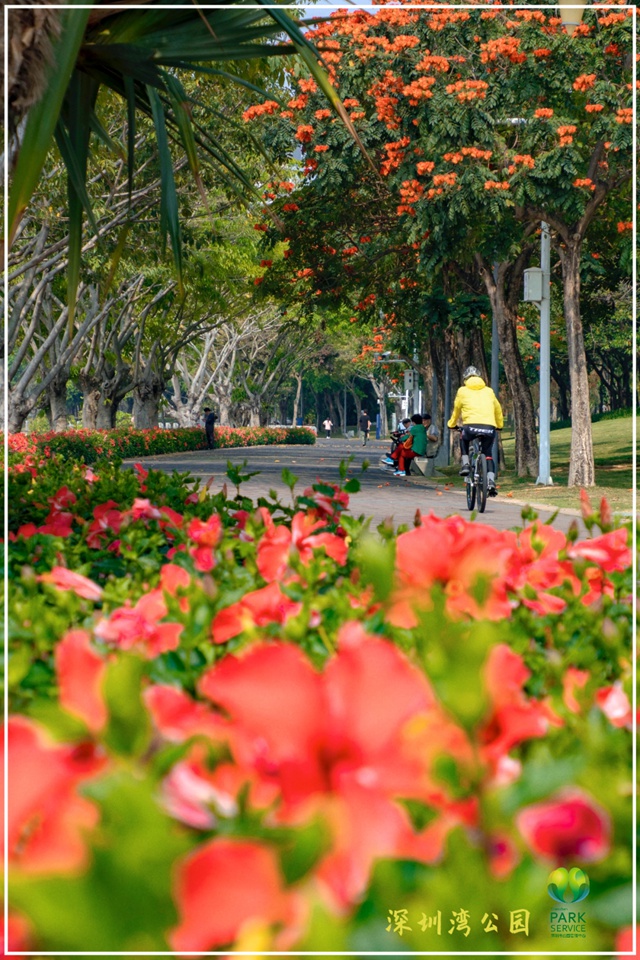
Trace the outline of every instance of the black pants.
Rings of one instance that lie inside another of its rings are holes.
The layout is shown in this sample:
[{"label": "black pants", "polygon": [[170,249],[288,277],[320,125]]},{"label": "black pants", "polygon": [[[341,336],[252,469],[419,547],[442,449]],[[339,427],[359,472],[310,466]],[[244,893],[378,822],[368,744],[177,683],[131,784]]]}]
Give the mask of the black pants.
[{"label": "black pants", "polygon": [[477,437],[480,441],[482,453],[486,455],[488,472],[495,473],[495,467],[492,456],[492,451],[496,428],[488,425],[476,424],[467,424],[463,426],[460,437],[460,443],[462,454],[468,455],[470,441]]},{"label": "black pants", "polygon": [[207,429],[206,432],[207,446],[210,450],[215,448],[214,436],[214,432],[213,427],[211,430]]}]

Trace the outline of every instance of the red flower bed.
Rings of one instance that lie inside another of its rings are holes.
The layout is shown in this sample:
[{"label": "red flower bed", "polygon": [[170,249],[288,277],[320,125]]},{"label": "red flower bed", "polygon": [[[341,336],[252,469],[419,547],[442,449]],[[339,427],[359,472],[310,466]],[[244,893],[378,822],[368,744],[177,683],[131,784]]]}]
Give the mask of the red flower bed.
[{"label": "red flower bed", "polygon": [[[581,541],[534,521],[522,530],[500,531],[455,517],[420,516],[411,530],[375,538],[349,514],[349,493],[318,481],[289,506],[197,491],[188,479],[102,463],[93,470],[51,459],[37,466],[11,468],[9,814],[10,903],[15,942],[37,950],[125,949],[144,942],[151,950],[314,950],[320,912],[324,941],[339,950],[346,931],[374,945],[432,947],[420,918],[442,915],[453,925],[449,948],[486,947],[482,915],[496,917],[495,951],[510,946],[509,914],[529,917],[518,941],[540,954],[550,951],[546,878],[555,867],[587,867],[594,901],[614,889],[621,905],[630,886],[631,564],[628,530],[607,523],[607,511],[587,515],[594,537]],[[589,922],[594,946],[611,949],[626,918],[621,906],[612,924],[603,912]],[[64,918],[80,904],[93,923],[78,929]],[[449,919],[468,911],[468,934]]]}]

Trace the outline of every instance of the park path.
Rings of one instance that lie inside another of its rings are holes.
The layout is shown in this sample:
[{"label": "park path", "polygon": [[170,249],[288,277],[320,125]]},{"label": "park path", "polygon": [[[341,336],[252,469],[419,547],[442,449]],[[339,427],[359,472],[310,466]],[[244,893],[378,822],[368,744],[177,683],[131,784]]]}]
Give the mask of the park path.
[{"label": "park path", "polygon": [[[353,456],[348,475],[357,477],[361,483],[361,491],[351,496],[350,507],[352,514],[373,517],[374,526],[391,516],[395,526],[403,523],[412,524],[417,510],[443,517],[453,514],[469,515],[463,490],[446,490],[444,479],[396,478],[380,462],[380,458],[389,448],[389,442],[372,440],[364,448],[361,440],[327,439],[320,437],[314,446],[272,446],[192,451],[143,458],[144,465],[165,471],[189,472],[203,482],[214,476],[213,490],[218,490],[227,481],[231,496],[234,488],[226,476],[227,461],[239,467],[246,459],[247,467],[243,472],[260,471],[258,475],[243,483],[240,492],[254,500],[274,489],[283,503],[290,503],[290,494],[280,475],[285,467],[300,479],[295,489],[298,493],[317,480],[340,483],[339,466],[341,461]],[[522,525],[522,505],[499,497],[488,501],[485,513],[477,519],[498,529],[506,529]],[[576,514],[572,511],[559,513],[553,526],[564,531],[576,520]],[[554,511],[541,509],[537,512],[544,523]],[[364,460],[369,460],[370,467],[362,473]],[[128,460],[124,465],[132,465],[135,460]]]}]

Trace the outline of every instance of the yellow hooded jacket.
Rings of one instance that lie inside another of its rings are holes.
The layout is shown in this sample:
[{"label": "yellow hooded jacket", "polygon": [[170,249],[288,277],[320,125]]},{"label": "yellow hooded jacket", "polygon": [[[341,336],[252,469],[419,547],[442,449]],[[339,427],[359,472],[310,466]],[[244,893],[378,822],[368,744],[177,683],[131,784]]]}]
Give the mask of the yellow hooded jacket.
[{"label": "yellow hooded jacket", "polygon": [[458,389],[451,418],[448,422],[449,429],[455,427],[460,416],[464,424],[472,424],[493,426],[499,429],[503,428],[503,416],[501,406],[492,389],[486,385],[481,377],[473,376],[468,379],[465,384]]}]

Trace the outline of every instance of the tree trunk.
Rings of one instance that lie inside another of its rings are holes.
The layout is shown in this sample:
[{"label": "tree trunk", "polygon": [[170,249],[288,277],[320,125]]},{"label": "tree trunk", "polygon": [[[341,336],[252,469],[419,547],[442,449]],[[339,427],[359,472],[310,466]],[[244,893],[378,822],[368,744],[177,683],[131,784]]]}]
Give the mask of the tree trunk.
[{"label": "tree trunk", "polygon": [[586,487],[595,485],[595,470],[592,439],[589,384],[583,330],[580,312],[580,264],[581,240],[574,238],[561,252],[565,316],[571,393],[571,446],[568,485]]},{"label": "tree trunk", "polygon": [[515,472],[518,477],[534,477],[538,476],[539,460],[539,452],[536,431],[536,420],[533,402],[517,340],[517,315],[508,310],[503,302],[497,305],[496,315],[502,362],[513,406],[515,441]]},{"label": "tree trunk", "polygon": [[570,417],[570,407],[568,393],[567,372],[557,364],[552,361],[551,366],[551,374],[558,388],[558,419],[567,421]]},{"label": "tree trunk", "polygon": [[525,250],[514,265],[506,261],[498,265],[496,277],[487,263],[476,258],[491,304],[492,312],[497,324],[501,358],[513,406],[515,438],[515,470],[517,477],[538,476],[539,455],[536,431],[536,420],[533,402],[517,340],[517,305],[519,301],[522,273],[529,256]]},{"label": "tree trunk", "polygon": [[337,425],[340,419],[340,402],[331,394],[327,394],[327,401],[329,409],[329,417],[334,425]]},{"label": "tree trunk", "polygon": [[260,407],[252,404],[249,409],[249,427],[258,427],[261,425],[260,420]]},{"label": "tree trunk", "polygon": [[97,429],[110,430],[114,428],[118,406],[117,402],[111,402],[109,398],[101,394],[97,405],[96,426]]},{"label": "tree trunk", "polygon": [[230,414],[231,404],[231,397],[218,395],[219,415],[219,422],[220,426],[231,426]]},{"label": "tree trunk", "polygon": [[86,429],[97,429],[97,413],[100,396],[100,390],[95,385],[87,388],[83,387],[82,425]]},{"label": "tree trunk", "polygon": [[353,398],[356,411],[356,417],[355,421],[356,425],[356,438],[358,435],[359,426],[361,413],[362,412],[361,399],[355,390],[350,392]]},{"label": "tree trunk", "polygon": [[158,427],[159,419],[159,403],[164,391],[164,382],[155,374],[151,373],[140,380],[133,390],[133,397],[134,401],[133,410],[134,425],[136,429],[150,429]]},{"label": "tree trunk", "polygon": [[296,391],[293,404],[292,425],[295,427],[297,420],[302,388],[302,376],[294,372],[294,376],[296,381]]},{"label": "tree trunk", "polygon": [[31,412],[34,406],[34,402],[20,394],[16,394],[9,390],[8,403],[8,411],[7,428],[9,434],[18,433],[22,432],[25,420]]},{"label": "tree trunk", "polygon": [[337,396],[337,405],[342,434],[345,438],[347,435],[347,409],[346,396],[344,392],[343,392]]},{"label": "tree trunk", "polygon": [[47,391],[49,404],[51,429],[56,432],[62,432],[68,430],[67,409],[67,374],[65,370],[61,376],[54,379],[49,386]]}]

